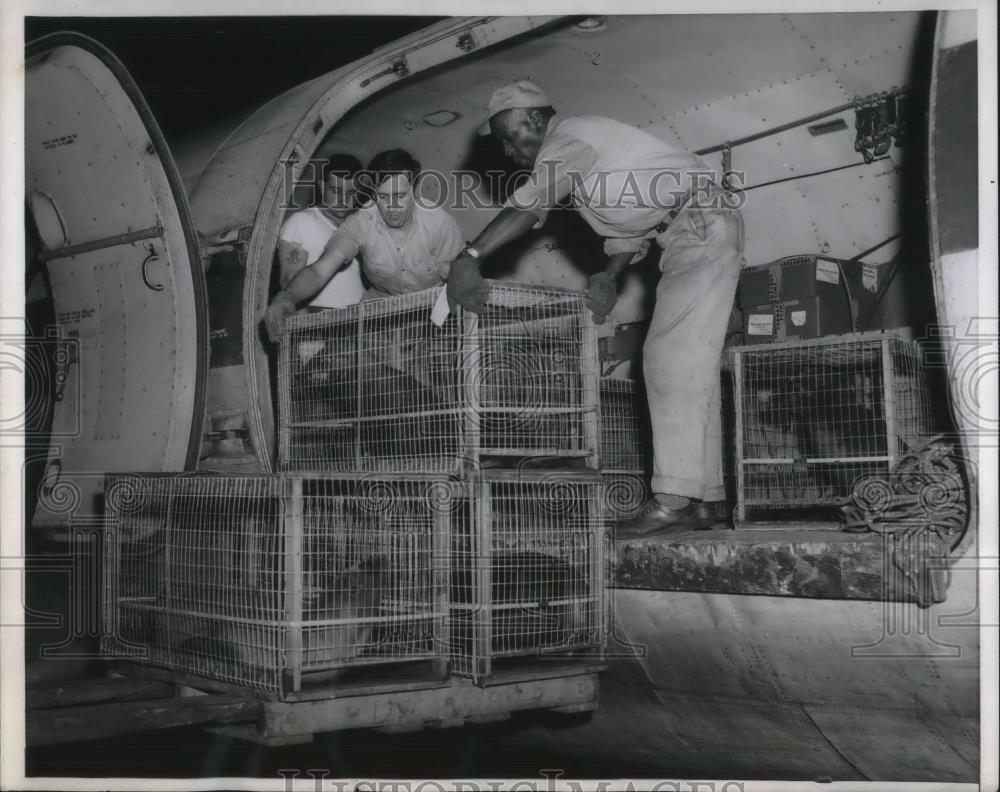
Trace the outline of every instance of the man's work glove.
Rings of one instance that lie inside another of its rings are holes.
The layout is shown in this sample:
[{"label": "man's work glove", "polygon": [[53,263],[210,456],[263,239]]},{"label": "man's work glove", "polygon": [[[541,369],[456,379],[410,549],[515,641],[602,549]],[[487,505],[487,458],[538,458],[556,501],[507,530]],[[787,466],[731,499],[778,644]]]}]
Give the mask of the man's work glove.
[{"label": "man's work glove", "polygon": [[613,310],[618,298],[617,286],[613,277],[606,272],[600,272],[590,276],[586,297],[587,306],[594,314],[596,323],[603,324],[607,315]]},{"label": "man's work glove", "polygon": [[447,293],[449,301],[453,308],[455,303],[475,313],[481,313],[489,297],[490,289],[489,285],[479,272],[479,264],[476,258],[465,255],[461,255],[452,262],[447,282]]},{"label": "man's work glove", "polygon": [[279,291],[265,312],[264,321],[268,335],[272,343],[277,343],[281,335],[285,319],[296,314],[296,304],[291,295],[284,291]]}]

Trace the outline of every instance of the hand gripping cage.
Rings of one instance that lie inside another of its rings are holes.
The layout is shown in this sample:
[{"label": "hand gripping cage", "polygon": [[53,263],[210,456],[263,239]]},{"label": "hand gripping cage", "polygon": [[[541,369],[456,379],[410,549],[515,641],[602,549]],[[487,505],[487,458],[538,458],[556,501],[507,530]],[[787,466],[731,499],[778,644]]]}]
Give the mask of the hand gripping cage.
[{"label": "hand gripping cage", "polygon": [[891,334],[867,333],[806,341],[730,348],[727,361],[733,377],[736,442],[737,523],[789,517],[817,507],[837,507],[850,503],[856,483],[871,476],[886,477],[897,459],[931,432],[932,422],[921,350],[917,342]]},{"label": "hand gripping cage", "polygon": [[594,324],[580,292],[493,282],[489,302],[481,315],[457,309],[438,327],[430,319],[441,288],[365,302],[349,307],[293,317],[287,321],[279,348],[279,465],[283,470],[463,472],[488,457],[511,463],[526,457],[582,458],[591,469],[598,466],[597,350]]},{"label": "hand gripping cage", "polygon": [[377,682],[379,672],[400,675],[403,662],[413,674],[446,674],[449,527],[451,484],[434,476],[405,480],[366,476],[279,475],[265,476],[110,475],[106,487],[103,651],[284,698],[314,681],[340,684],[363,678]]},{"label": "hand gripping cage", "polygon": [[465,484],[465,497],[452,501],[451,642],[451,671],[481,681],[494,673],[496,662],[515,657],[543,660],[589,649],[599,656],[604,643],[606,618],[604,596],[605,553],[602,514],[603,485],[598,473],[485,471]]}]

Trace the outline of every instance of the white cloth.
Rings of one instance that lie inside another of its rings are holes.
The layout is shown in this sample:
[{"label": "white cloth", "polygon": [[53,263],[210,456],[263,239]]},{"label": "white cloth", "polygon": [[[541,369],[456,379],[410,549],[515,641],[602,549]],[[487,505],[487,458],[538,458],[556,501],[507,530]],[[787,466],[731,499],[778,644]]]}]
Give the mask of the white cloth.
[{"label": "white cloth", "polygon": [[[279,238],[287,242],[299,245],[307,252],[307,266],[313,264],[323,252],[328,242],[337,229],[337,225],[318,208],[314,207],[297,212],[287,219],[280,229]],[[359,302],[365,291],[361,278],[361,271],[358,259],[354,258],[336,274],[310,302],[310,306],[322,308],[342,308]]]}]

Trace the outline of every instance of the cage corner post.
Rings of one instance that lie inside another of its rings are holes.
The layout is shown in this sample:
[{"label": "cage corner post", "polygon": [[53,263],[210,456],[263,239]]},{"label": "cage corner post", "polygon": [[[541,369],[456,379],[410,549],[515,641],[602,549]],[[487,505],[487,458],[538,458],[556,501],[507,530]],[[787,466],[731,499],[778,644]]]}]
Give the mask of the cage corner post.
[{"label": "cage corner post", "polygon": [[600,428],[602,425],[601,420],[599,384],[600,361],[598,351],[596,328],[588,310],[584,309],[580,314],[582,341],[581,371],[583,404],[583,429],[585,450],[589,452],[586,458],[588,467],[598,471],[601,467]]},{"label": "cage corner post", "polygon": [[302,585],[303,519],[303,481],[300,476],[285,478],[281,501],[281,521],[284,537],[284,570],[285,580],[284,607],[285,629],[283,664],[280,685],[282,694],[300,689],[302,669],[303,589]]},{"label": "cage corner post", "polygon": [[610,584],[611,567],[608,563],[608,540],[604,530],[607,499],[606,488],[603,477],[591,485],[592,506],[589,517],[588,532],[593,542],[593,553],[595,557],[591,568],[588,572],[588,576],[595,589],[591,593],[596,605],[597,639],[600,658],[604,660],[607,647],[608,614],[606,600],[606,594]]},{"label": "cage corner post", "polygon": [[474,627],[472,645],[472,660],[473,680],[481,685],[492,672],[493,617],[494,609],[492,586],[493,547],[492,542],[492,504],[493,486],[482,475],[475,484],[476,498],[474,517],[476,521],[474,532],[477,549],[474,559],[476,569],[475,582],[476,590],[474,595],[477,606],[474,610]]},{"label": "cage corner post", "polygon": [[900,441],[896,426],[896,390],[894,360],[889,338],[883,337],[880,341],[884,410],[884,415],[886,438],[886,475],[888,479],[900,451],[899,447]]},{"label": "cage corner post", "polygon": [[433,637],[435,649],[433,664],[434,675],[439,678],[447,677],[450,667],[450,601],[449,594],[451,559],[451,518],[454,493],[449,486],[449,496],[445,504],[439,504],[433,513],[432,564],[432,583],[433,599],[431,604],[433,616]]},{"label": "cage corner post", "polygon": [[471,311],[460,309],[460,325],[462,329],[462,372],[464,380],[461,386],[463,390],[466,404],[463,429],[465,446],[460,455],[463,464],[474,472],[479,470],[481,447],[481,426],[482,394],[480,327],[479,316]]},{"label": "cage corner post", "polygon": [[737,527],[746,522],[746,506],[745,499],[746,493],[745,478],[744,445],[743,440],[744,436],[743,417],[744,413],[743,362],[742,352],[734,350],[732,367],[733,377],[733,397],[735,428],[735,457],[737,482],[735,523]]},{"label": "cage corner post", "polygon": [[354,405],[353,425],[354,433],[354,470],[359,471],[363,470],[362,463],[362,426],[365,425],[362,419],[363,371],[364,371],[362,354],[364,344],[365,304],[363,300],[357,306],[357,330],[355,346],[356,358],[355,362],[356,382]]},{"label": "cage corner post", "polygon": [[[163,608],[165,613],[166,631],[165,645],[160,650],[165,652],[170,669],[177,669],[176,647],[172,644],[179,628],[175,619],[175,607],[172,588],[172,582],[174,577],[172,549],[174,543],[173,530],[173,511],[175,490],[169,486],[166,490],[166,504],[164,520],[164,559],[163,568],[165,581],[161,579],[161,584],[165,588],[164,592],[165,602]],[[158,643],[158,637],[154,635],[154,641]]]},{"label": "cage corner post", "polygon": [[[103,549],[102,565],[103,569],[101,616],[102,631],[99,644],[102,654],[109,654],[119,633],[117,628],[119,607],[121,566],[119,553],[115,543],[120,540],[120,519],[117,510],[110,511],[107,506],[109,498],[105,495],[105,511],[103,517],[103,533],[102,537]],[[110,476],[106,479],[105,492],[114,486],[115,478]]]},{"label": "cage corner post", "polygon": [[277,411],[278,425],[278,455],[276,469],[280,470],[287,469],[290,465],[290,435],[292,431],[292,420],[291,416],[292,402],[291,383],[290,379],[292,347],[291,332],[286,323],[280,338],[278,348],[278,407]]}]

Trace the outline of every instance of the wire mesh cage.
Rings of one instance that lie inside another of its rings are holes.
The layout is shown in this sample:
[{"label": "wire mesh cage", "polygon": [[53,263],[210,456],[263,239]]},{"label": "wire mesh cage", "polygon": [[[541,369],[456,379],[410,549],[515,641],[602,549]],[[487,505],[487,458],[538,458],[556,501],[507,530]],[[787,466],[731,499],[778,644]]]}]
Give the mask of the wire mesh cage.
[{"label": "wire mesh cage", "polygon": [[933,429],[921,351],[918,342],[889,334],[867,333],[759,347],[732,347],[727,358],[733,379],[736,441],[737,524],[751,518],[764,521],[816,513],[816,507],[838,507],[850,502],[855,483],[866,476],[887,475],[895,460]]},{"label": "wire mesh cage", "polygon": [[479,315],[457,309],[439,327],[430,320],[441,288],[362,303],[348,308],[294,317],[288,320],[279,349],[279,464],[284,470],[458,472],[475,468],[485,456],[502,463],[538,456],[583,460],[594,469],[598,463],[596,330],[580,293],[567,290],[492,282],[487,308]]},{"label": "wire mesh cage", "polygon": [[599,385],[600,401],[600,442],[601,470],[605,472],[640,473],[648,468],[652,453],[651,444],[651,430],[648,424],[648,408],[645,401],[645,390],[643,384],[629,379],[602,378]]},{"label": "wire mesh cage", "polygon": [[647,475],[639,472],[614,472],[602,471],[602,477],[604,492],[604,507],[603,518],[606,530],[611,530],[620,522],[628,520],[638,515],[652,496]]},{"label": "wire mesh cage", "polygon": [[307,683],[346,684],[363,678],[377,685],[380,672],[398,674],[403,663],[408,673],[444,675],[447,666],[448,524],[451,485],[443,479],[400,480],[370,477],[113,475],[107,481],[103,651],[280,697],[302,690]]},{"label": "wire mesh cage", "polygon": [[466,498],[452,514],[451,655],[453,672],[481,681],[493,674],[496,662],[506,658],[552,658],[589,649],[599,651],[605,639],[604,575],[603,486],[599,473],[558,472],[546,474],[488,470],[466,484]]},{"label": "wire mesh cage", "polygon": [[643,384],[630,379],[618,379],[606,377],[601,379],[599,386],[601,414],[600,412],[601,469],[604,488],[604,503],[603,520],[607,529],[638,514],[650,495],[647,474],[652,455],[651,442],[651,429],[648,425],[648,411]]}]

